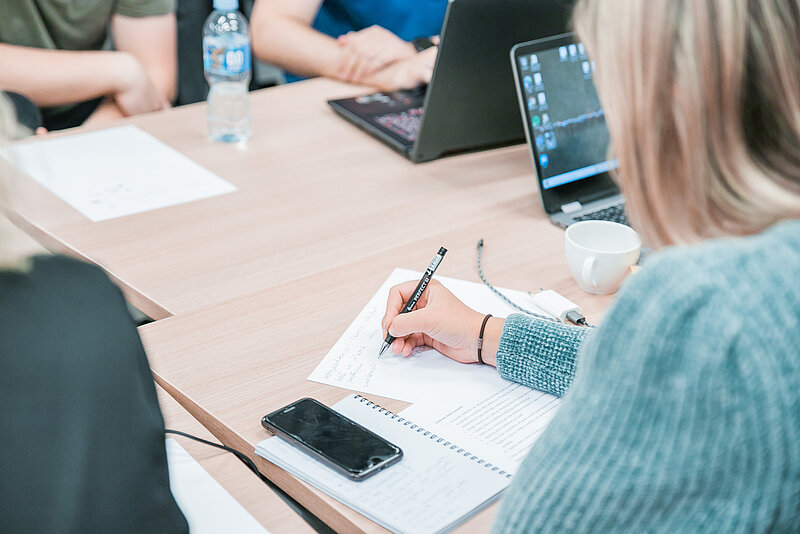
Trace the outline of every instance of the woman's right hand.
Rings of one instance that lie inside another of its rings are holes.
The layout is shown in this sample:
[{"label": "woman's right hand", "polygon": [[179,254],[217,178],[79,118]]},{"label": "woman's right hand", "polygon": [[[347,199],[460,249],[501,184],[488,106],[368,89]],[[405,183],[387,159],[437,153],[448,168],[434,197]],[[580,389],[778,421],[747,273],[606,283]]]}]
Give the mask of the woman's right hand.
[{"label": "woman's right hand", "polygon": [[[459,300],[437,280],[432,280],[418,301],[415,309],[409,313],[399,314],[406,302],[411,298],[418,282],[411,281],[394,286],[390,289],[386,312],[381,322],[384,338],[387,331],[396,338],[391,348],[396,353],[407,357],[415,347],[426,345],[431,347],[454,360],[463,363],[476,363],[478,339],[484,316],[468,307]],[[502,331],[502,319],[497,319],[500,323],[499,333]],[[494,359],[484,357],[488,364]],[[499,339],[498,333],[498,340],[488,343],[495,346]],[[487,348],[486,329],[484,347]],[[493,328],[492,333],[498,332],[497,328]]]}]

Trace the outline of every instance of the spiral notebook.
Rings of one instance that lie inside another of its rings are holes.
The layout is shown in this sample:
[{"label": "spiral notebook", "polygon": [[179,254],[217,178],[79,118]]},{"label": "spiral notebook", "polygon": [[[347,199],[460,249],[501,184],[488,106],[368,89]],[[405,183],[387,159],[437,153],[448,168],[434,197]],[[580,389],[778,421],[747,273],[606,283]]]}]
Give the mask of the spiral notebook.
[{"label": "spiral notebook", "polygon": [[361,482],[351,481],[277,436],[264,440],[257,445],[256,453],[386,528],[397,533],[436,533],[448,531],[493,502],[511,482],[511,473],[483,459],[402,417],[387,410],[359,395],[350,395],[334,405],[334,409],[399,446],[404,454],[400,462]]}]

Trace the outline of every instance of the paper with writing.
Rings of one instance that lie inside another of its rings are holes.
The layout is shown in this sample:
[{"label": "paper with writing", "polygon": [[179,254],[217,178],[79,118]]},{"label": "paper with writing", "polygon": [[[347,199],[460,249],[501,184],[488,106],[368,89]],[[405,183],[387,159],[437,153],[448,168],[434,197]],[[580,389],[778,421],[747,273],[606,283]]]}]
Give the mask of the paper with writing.
[{"label": "paper with writing", "polygon": [[431,533],[448,531],[493,501],[510,482],[508,474],[484,459],[476,458],[460,447],[384,410],[358,396],[350,395],[332,407],[353,420],[375,432],[401,448],[404,455],[399,462],[363,481],[352,481],[278,437],[273,437],[258,443],[256,452],[270,461],[394,532],[411,533]]},{"label": "paper with writing", "polygon": [[434,394],[402,411],[401,415],[415,421],[427,429],[443,435],[481,457],[490,458],[514,474],[532,446],[555,415],[559,404],[557,397],[517,384],[510,383],[505,387],[482,397],[475,396],[470,392],[444,395]]},{"label": "paper with writing", "polygon": [[130,125],[57,138],[38,140],[13,146],[0,151],[0,155],[94,222],[102,221],[233,192],[237,188],[139,128]]},{"label": "paper with writing", "polygon": [[[419,350],[407,359],[387,351],[379,360],[378,353],[383,341],[380,322],[385,310],[389,290],[393,285],[410,280],[418,281],[422,273],[397,268],[376,293],[309,377],[309,380],[353,390],[411,402],[426,398],[432,391],[456,393],[467,390],[476,395],[488,395],[511,384],[499,376],[495,369],[489,366],[460,364],[431,349]],[[439,281],[467,305],[483,313],[490,313],[498,317],[504,317],[516,311],[501,300],[482,284],[437,276]],[[520,291],[501,290],[509,297],[523,306],[535,309],[528,294]]]}]

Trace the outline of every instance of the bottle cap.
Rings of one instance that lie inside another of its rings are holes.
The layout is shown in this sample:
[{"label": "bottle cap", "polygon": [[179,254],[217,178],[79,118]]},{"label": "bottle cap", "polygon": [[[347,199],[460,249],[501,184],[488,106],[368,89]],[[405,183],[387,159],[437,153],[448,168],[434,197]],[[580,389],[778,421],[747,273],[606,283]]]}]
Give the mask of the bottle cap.
[{"label": "bottle cap", "polygon": [[238,0],[213,0],[213,6],[215,10],[223,10],[228,11],[237,10],[239,6],[238,5]]}]

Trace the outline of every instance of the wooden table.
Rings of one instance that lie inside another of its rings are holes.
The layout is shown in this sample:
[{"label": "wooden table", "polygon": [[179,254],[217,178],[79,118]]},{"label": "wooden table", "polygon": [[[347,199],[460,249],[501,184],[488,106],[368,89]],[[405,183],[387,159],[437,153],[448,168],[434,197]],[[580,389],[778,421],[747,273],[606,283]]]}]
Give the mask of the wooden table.
[{"label": "wooden table", "polygon": [[[201,104],[128,120],[238,186],[237,193],[94,224],[31,180],[21,180],[10,216],[20,226],[52,249],[78,255],[103,266],[117,280],[133,304],[159,321],[140,329],[158,382],[222,442],[248,452],[267,435],[259,425],[260,416],[302,396],[314,396],[331,405],[347,391],[306,381],[308,375],[395,267],[422,270],[440,245],[450,250],[438,274],[478,281],[475,265],[477,240],[485,238],[484,270],[496,286],[527,290],[553,288],[582,305],[589,319],[596,322],[609,299],[582,294],[568,274],[563,251],[563,231],[550,224],[542,210],[527,147],[519,146],[414,165],[334,114],[324,102],[329,98],[355,93],[359,89],[322,79],[253,93],[254,138],[244,147],[210,143],[205,138],[205,106]],[[382,531],[380,527],[252,454],[262,472],[337,531]],[[466,531],[486,531],[496,510],[492,506],[462,527]],[[404,403],[374,398],[389,409],[402,409]]]},{"label": "wooden table", "polygon": [[[359,89],[323,79],[256,92],[252,97],[254,135],[245,147],[215,143],[206,139],[205,103],[119,121],[115,125],[133,123],[240,188],[235,193],[94,224],[33,180],[16,180],[15,201],[10,214],[16,223],[52,250],[76,255],[103,266],[122,287],[130,301],[147,315],[159,319],[220,302],[378,254],[385,254],[393,264],[400,260],[390,254],[395,246],[414,242],[438,232],[505,218],[507,223],[542,216],[529,155],[524,146],[457,157],[416,166],[334,114],[325,103],[327,98],[351,94]],[[432,253],[426,248],[404,260],[420,266]],[[0,159],[0,176],[9,177],[19,173]],[[562,238],[557,229],[548,229],[555,242]],[[534,231],[529,224],[519,235]]]}]

